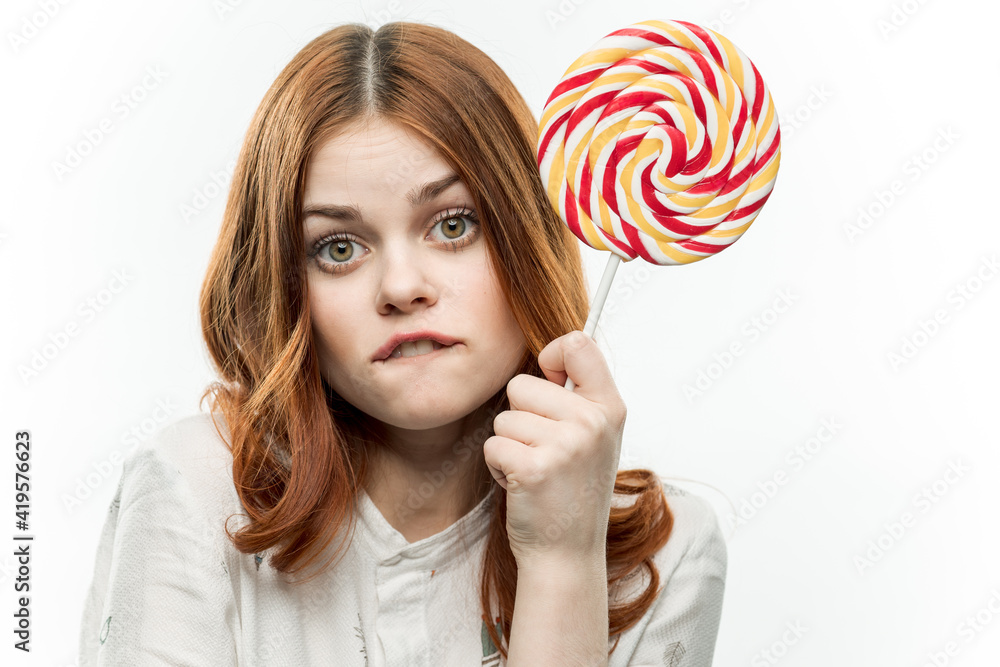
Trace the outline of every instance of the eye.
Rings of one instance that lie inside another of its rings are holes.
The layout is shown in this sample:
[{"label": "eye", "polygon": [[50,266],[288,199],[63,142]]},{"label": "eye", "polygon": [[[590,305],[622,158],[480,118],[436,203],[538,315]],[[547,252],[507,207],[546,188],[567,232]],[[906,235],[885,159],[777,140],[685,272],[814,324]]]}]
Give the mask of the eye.
[{"label": "eye", "polygon": [[[445,242],[450,245],[452,249],[456,250],[474,241],[479,235],[477,214],[473,211],[468,209],[447,210],[440,215],[433,225],[432,229],[440,227]],[[467,234],[467,230],[473,230]]]},{"label": "eye", "polygon": [[460,217],[455,217],[446,220],[442,220],[442,233],[448,238],[453,240],[462,236],[466,228],[466,222]]},{"label": "eye", "polygon": [[325,253],[334,263],[341,263],[351,259],[354,254],[353,246],[356,242],[346,238],[334,239],[327,244],[331,247]]},{"label": "eye", "polygon": [[[321,270],[333,274],[343,274],[350,270],[352,265],[359,261],[355,256],[362,257],[367,250],[361,241],[347,232],[337,232],[321,238],[314,243],[310,256]],[[448,250],[456,251],[476,241],[479,236],[479,223],[477,213],[470,209],[460,208],[444,211],[432,222],[429,236],[434,238],[434,230],[440,227],[442,235],[436,239]]]},{"label": "eye", "polygon": [[315,243],[310,256],[317,264],[320,269],[326,272],[337,274],[346,272],[353,262],[349,261],[356,255],[355,246],[361,247],[360,242],[342,232],[323,237]]}]

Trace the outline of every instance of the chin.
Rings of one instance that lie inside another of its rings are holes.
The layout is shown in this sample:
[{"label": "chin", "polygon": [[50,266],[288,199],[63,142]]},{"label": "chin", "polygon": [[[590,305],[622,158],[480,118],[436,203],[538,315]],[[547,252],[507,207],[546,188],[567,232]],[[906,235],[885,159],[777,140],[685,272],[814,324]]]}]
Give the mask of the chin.
[{"label": "chin", "polygon": [[461,419],[478,407],[455,403],[444,405],[431,403],[414,392],[415,402],[411,404],[401,404],[397,399],[391,406],[383,405],[379,409],[370,411],[362,409],[369,416],[385,424],[396,428],[416,431],[433,429],[449,425]]}]

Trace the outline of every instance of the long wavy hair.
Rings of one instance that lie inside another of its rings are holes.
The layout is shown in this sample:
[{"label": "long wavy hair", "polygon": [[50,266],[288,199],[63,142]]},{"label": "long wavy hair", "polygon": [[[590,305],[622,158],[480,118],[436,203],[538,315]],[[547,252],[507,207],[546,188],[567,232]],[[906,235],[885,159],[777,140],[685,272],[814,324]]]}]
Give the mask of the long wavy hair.
[{"label": "long wavy hair", "polygon": [[[301,219],[306,167],[310,157],[324,142],[360,121],[377,118],[397,123],[427,140],[456,170],[471,191],[494,272],[528,344],[518,372],[543,377],[536,356],[553,339],[584,326],[589,307],[578,242],[548,200],[534,157],[538,122],[504,71],[482,51],[444,28],[394,21],[374,31],[362,23],[340,25],[311,40],[282,70],[255,112],[237,160],[219,235],[200,294],[200,325],[219,378],[205,389],[217,431],[226,441],[215,415],[222,415],[233,460],[232,477],[248,521],[229,538],[237,550],[248,555],[270,549],[269,564],[298,585],[324,571],[346,549],[344,540],[330,550],[334,538],[351,534],[359,495],[371,470],[368,454],[384,435],[380,425],[339,397],[321,376],[308,303]],[[636,624],[660,594],[660,578],[651,557],[668,539],[674,522],[658,475],[647,469],[617,471],[613,493],[631,497],[632,503],[613,503],[608,520],[607,553],[609,597],[621,580],[645,567],[650,577],[647,588],[630,600],[609,607],[609,640]],[[494,483],[483,460],[474,490],[480,499],[493,492],[479,593],[485,624],[493,643],[507,657],[502,637],[510,636],[518,570],[506,534],[506,492]],[[510,406],[503,388],[482,408],[484,419],[475,446],[492,435],[492,417]]]}]

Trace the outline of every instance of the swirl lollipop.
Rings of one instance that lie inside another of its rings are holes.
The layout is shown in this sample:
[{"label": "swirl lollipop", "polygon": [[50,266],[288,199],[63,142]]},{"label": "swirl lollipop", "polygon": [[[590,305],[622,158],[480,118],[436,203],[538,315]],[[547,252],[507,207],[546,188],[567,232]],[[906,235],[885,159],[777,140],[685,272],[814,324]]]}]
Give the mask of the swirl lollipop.
[{"label": "swirl lollipop", "polygon": [[606,35],[568,68],[542,111],[537,148],[539,170],[550,199],[572,232],[589,247],[612,252],[584,330],[592,336],[618,264],[638,257],[657,265],[684,265],[713,256],[739,239],[756,217],[772,191],[780,159],[780,129],[771,96],[754,64],[732,42],[714,31],[685,21],[654,21],[640,22]]}]

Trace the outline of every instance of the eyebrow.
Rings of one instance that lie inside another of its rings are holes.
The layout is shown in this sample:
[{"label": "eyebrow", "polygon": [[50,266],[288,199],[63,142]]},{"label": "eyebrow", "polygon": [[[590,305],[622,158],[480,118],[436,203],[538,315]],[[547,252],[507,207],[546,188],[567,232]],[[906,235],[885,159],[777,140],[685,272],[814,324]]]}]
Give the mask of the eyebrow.
[{"label": "eyebrow", "polygon": [[[426,183],[421,186],[414,187],[406,196],[412,207],[418,207],[434,199],[447,189],[461,180],[459,174],[451,173],[438,180]],[[306,207],[303,211],[302,218],[317,215],[338,220],[346,220],[361,223],[362,219],[361,213],[356,207],[348,205],[344,206],[327,204],[317,204]]]}]

